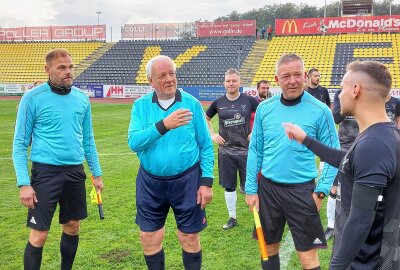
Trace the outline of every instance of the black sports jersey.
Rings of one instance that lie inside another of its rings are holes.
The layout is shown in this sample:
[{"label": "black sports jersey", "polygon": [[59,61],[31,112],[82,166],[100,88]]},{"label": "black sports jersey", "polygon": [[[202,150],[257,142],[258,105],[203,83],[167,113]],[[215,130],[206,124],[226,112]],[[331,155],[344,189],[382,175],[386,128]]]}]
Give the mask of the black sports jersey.
[{"label": "black sports jersey", "polygon": [[[337,252],[340,245],[352,245],[352,243],[347,243],[345,239],[341,239],[346,222],[350,214],[352,192],[354,183],[372,187],[383,188],[389,189],[393,182],[400,181],[400,177],[396,175],[396,171],[400,165],[398,158],[397,147],[400,143],[399,136],[395,137],[396,129],[394,123],[378,123],[371,126],[358,136],[356,140],[341,162],[339,169],[338,184],[338,192],[336,208],[335,229],[335,241],[334,254]],[[374,222],[368,234],[367,241],[363,245],[357,257],[353,260],[352,267],[355,269],[376,269],[379,262],[379,250],[381,250],[383,233],[383,224],[389,211],[393,211],[396,207],[391,205],[387,199],[381,206],[377,208]],[[375,267],[371,267],[371,263],[376,263]],[[369,267],[365,268],[368,263]]]},{"label": "black sports jersey", "polygon": [[318,86],[318,87],[314,89],[309,87],[307,88],[307,92],[309,93],[317,99],[324,103],[329,107],[330,107],[331,103],[329,94],[328,89],[319,85]]},{"label": "black sports jersey", "polygon": [[338,96],[342,90],[338,90],[334,96],[334,106],[333,113],[334,119],[336,124],[340,124],[339,125],[338,133],[341,149],[348,151],[359,133],[359,127],[354,117],[352,116],[347,116],[345,117],[340,114],[340,104]]},{"label": "black sports jersey", "polygon": [[[378,269],[385,270],[400,269],[400,258],[397,253],[400,248],[400,226],[400,131],[393,122],[386,122],[372,125],[357,137],[353,145],[347,153],[330,148],[309,137],[304,140],[305,145],[331,165],[339,167],[338,180],[339,184],[338,189],[335,220],[335,239],[330,269],[374,270]],[[358,191],[360,186],[379,191],[383,199],[378,203],[379,196],[365,197],[365,193],[357,193],[356,201],[365,200],[375,204],[374,210],[369,212],[362,210],[357,206],[352,206],[353,189],[357,186]],[[354,227],[364,229],[354,231]],[[360,216],[360,213],[364,213],[366,217]]]},{"label": "black sports jersey", "polygon": [[400,116],[400,100],[394,97],[391,97],[385,104],[385,106],[386,112],[391,121],[396,122],[396,118]]},{"label": "black sports jersey", "polygon": [[235,155],[242,154],[247,154],[248,147],[249,143],[247,139],[248,136],[251,132],[250,123],[251,117],[251,113],[256,111],[258,104],[257,100],[254,98],[244,94],[241,94],[235,101],[230,101],[225,95],[213,101],[209,108],[207,109],[206,114],[211,119],[215,114],[219,114],[219,133],[225,140],[225,144],[219,146],[220,153]]}]

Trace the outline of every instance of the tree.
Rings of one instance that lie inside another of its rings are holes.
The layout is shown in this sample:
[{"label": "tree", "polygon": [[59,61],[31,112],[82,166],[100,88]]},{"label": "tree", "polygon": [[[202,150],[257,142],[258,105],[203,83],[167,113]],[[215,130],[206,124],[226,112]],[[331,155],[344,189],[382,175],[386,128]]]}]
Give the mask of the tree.
[{"label": "tree", "polygon": [[[317,7],[302,3],[296,4],[292,3],[283,4],[265,5],[264,7],[252,9],[241,14],[236,11],[233,11],[225,16],[219,17],[214,21],[241,20],[256,20],[258,28],[269,25],[274,27],[276,18],[284,19],[285,18],[308,18],[323,17],[324,13],[324,7]],[[400,4],[394,4],[392,0],[385,0],[379,1],[374,1],[373,11],[374,15],[389,15],[389,11],[390,1],[392,1],[392,14],[400,14]],[[326,17],[339,17],[341,13],[341,9],[340,0],[338,0],[327,5],[326,10]]]}]

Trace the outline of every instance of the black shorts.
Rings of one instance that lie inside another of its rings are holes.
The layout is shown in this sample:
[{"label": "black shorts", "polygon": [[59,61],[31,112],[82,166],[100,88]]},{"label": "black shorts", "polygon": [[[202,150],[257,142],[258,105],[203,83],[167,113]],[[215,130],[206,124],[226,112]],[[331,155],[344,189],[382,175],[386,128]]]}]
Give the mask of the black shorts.
[{"label": "black shorts", "polygon": [[86,195],[85,184],[86,176],[83,165],[73,165],[59,166],[37,163],[33,162],[32,166],[31,185],[35,192],[38,201],[33,209],[28,209],[27,226],[33,229],[41,231],[48,231],[58,202],[60,207],[59,216],[59,223],[64,224],[72,220],[80,220],[87,217]]},{"label": "black shorts", "polygon": [[234,155],[224,154],[218,153],[219,179],[219,183],[222,187],[232,189],[236,189],[237,185],[237,173],[239,170],[240,186],[244,188],[245,184],[246,175],[247,155]]},{"label": "black shorts", "polygon": [[180,231],[186,233],[196,233],[201,231],[207,226],[205,210],[201,210],[201,205],[197,203],[197,193],[199,188],[201,172],[199,164],[196,164],[181,174],[169,177],[163,177],[155,176],[147,172],[140,166],[136,182],[136,204],[137,208],[136,221],[142,231],[147,232],[153,232],[163,228],[170,208],[173,210],[177,226]]},{"label": "black shorts", "polygon": [[315,202],[312,196],[315,186],[314,180],[305,183],[297,184],[283,184],[274,182],[262,176],[259,182],[259,189],[258,193],[260,201],[260,217],[262,226],[267,244],[272,244],[281,242],[285,224],[287,222],[293,238],[296,250],[302,252],[308,251],[314,248],[326,248],[327,246],[321,221]]}]

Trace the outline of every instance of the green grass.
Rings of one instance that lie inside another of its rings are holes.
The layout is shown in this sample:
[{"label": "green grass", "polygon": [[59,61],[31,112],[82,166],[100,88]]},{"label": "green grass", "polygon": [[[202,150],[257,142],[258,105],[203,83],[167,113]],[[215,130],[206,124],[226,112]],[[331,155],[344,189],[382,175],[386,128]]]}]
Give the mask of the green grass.
[{"label": "green grass", "polygon": [[[135,179],[139,163],[135,154],[130,151],[127,145],[127,131],[129,123],[131,105],[119,104],[92,104],[94,131],[105,183],[103,198],[105,219],[101,221],[98,217],[97,206],[89,203],[90,181],[87,181],[87,191],[89,217],[81,223],[80,243],[73,269],[146,269],[139,238],[139,227],[134,223],[135,209]],[[238,227],[229,231],[223,231],[222,226],[228,219],[223,190],[218,184],[217,166],[215,165],[214,197],[212,203],[207,208],[208,227],[201,233],[201,239],[203,251],[203,270],[214,269],[218,270],[229,269],[260,269],[258,243],[251,239],[253,219],[244,200],[244,195],[238,194]],[[22,259],[29,231],[26,225],[26,209],[20,203],[11,156],[15,117],[15,107],[18,101],[8,101],[0,100],[0,188],[1,192],[0,203],[0,269],[23,269]],[[167,269],[183,269],[180,246],[176,237],[176,226],[172,215],[169,215],[166,225],[166,235],[164,243]],[[59,269],[60,258],[59,251],[60,228],[57,211],[44,249],[42,269]],[[327,269],[330,256],[330,250],[319,251],[322,269]],[[296,255],[292,254],[287,269],[301,269]],[[325,204],[321,212],[325,223]],[[216,130],[216,119],[212,119]]]}]

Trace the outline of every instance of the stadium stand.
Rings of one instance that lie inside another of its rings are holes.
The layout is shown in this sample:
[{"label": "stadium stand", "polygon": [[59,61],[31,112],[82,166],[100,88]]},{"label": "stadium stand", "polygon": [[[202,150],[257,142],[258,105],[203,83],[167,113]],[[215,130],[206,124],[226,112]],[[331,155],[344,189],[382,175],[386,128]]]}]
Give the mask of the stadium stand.
[{"label": "stadium stand", "polygon": [[276,86],[275,79],[275,64],[278,58],[284,53],[294,52],[299,54],[303,57],[307,70],[314,67],[319,69],[321,73],[321,85],[331,88],[340,88],[340,83],[348,63],[354,60],[375,60],[383,62],[387,65],[393,76],[393,83],[392,88],[400,88],[400,68],[399,64],[400,54],[400,33],[392,34],[384,33],[382,34],[356,34],[308,36],[281,36],[273,38],[252,81],[252,86],[262,79],[266,79]]},{"label": "stadium stand", "polygon": [[98,83],[115,85],[114,84],[130,85],[135,84],[148,84],[145,72],[145,64],[150,58],[159,54],[164,54],[169,56],[177,62],[177,75],[179,84],[184,85],[221,85],[225,71],[229,68],[240,68],[252,48],[255,41],[254,37],[242,37],[240,38],[204,38],[185,40],[151,40],[119,41],[97,61],[82,73],[75,81],[78,84],[94,84]]},{"label": "stadium stand", "polygon": [[100,42],[19,42],[17,43],[0,43],[0,82],[5,83],[30,83],[36,80],[46,80],[47,76],[44,71],[45,62],[44,57],[45,53],[51,49],[56,48],[66,48],[71,54],[75,64],[78,68],[81,62],[107,43]]},{"label": "stadium stand", "polygon": [[245,81],[245,85],[255,85],[260,79],[266,79],[270,81],[272,86],[276,86],[275,79],[275,63],[282,53],[295,52],[301,55],[305,61],[307,70],[314,67],[319,69],[322,75],[320,84],[330,88],[339,88],[347,64],[356,59],[368,59],[380,61],[387,65],[393,76],[393,88],[400,89],[400,33],[384,33],[380,34],[360,34],[289,36],[274,36],[271,42],[256,42],[253,37],[219,38],[204,38],[185,40],[150,40],[120,41],[114,44],[99,42],[28,42],[0,43],[0,83],[30,83],[36,80],[47,80],[46,75],[43,70],[45,64],[43,57],[46,51],[56,47],[62,47],[68,49],[72,54],[76,67],[76,74],[75,84],[102,84],[119,85],[148,84],[145,72],[145,63],[152,57],[159,54],[165,54],[176,60],[179,85],[195,86],[208,85],[221,85],[225,71],[229,68],[239,68]]}]

